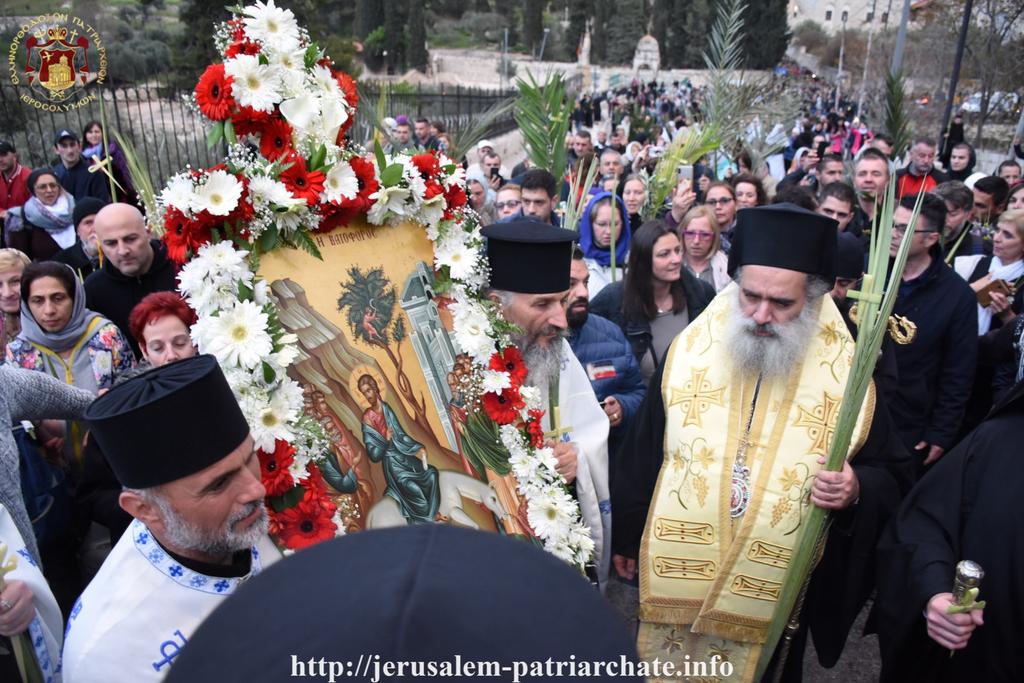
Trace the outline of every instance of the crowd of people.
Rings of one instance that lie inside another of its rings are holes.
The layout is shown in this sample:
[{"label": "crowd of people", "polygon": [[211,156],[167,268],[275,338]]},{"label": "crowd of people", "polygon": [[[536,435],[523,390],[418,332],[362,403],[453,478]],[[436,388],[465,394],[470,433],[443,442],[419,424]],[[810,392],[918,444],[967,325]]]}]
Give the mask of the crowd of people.
[{"label": "crowd of people", "polygon": [[[742,151],[721,178],[713,158],[676,169],[678,180],[662,206],[653,206],[652,177],[668,146],[686,131],[701,90],[686,83],[646,84],[582,97],[576,103],[565,148],[570,167],[560,176],[524,161],[508,169],[491,140],[478,141],[475,164],[465,159],[467,199],[488,236],[492,298],[523,335],[516,339],[527,359],[573,385],[574,439],[554,445],[558,470],[573,487],[598,546],[592,579],[639,607],[641,657],[652,658],[677,636],[669,657],[710,658],[720,637],[737,642],[733,661],[747,680],[759,655],[748,626],[766,613],[707,596],[718,557],[756,531],[766,545],[742,549],[753,557],[788,543],[779,525],[813,504],[834,511],[834,523],[787,660],[772,660],[787,680],[797,680],[808,633],[825,665],[836,662],[854,618],[874,590],[880,595],[871,623],[882,635],[883,677],[893,680],[976,674],[985,680],[1021,680],[1024,664],[1010,643],[1022,627],[1012,564],[1024,545],[997,552],[963,534],[1020,533],[991,517],[1020,504],[1008,459],[1019,431],[1024,335],[1024,188],[1019,161],[1009,158],[985,174],[956,119],[945,142],[915,138],[904,159],[895,157],[892,139],[816,98],[790,134],[781,175]],[[196,317],[176,292],[176,268],[138,210],[122,152],[91,122],[80,137],[68,128],[55,133],[53,167],[24,169],[11,142],[0,141],[0,349],[6,360],[0,406],[9,419],[0,438],[0,540],[23,552],[29,566],[0,592],[0,638],[37,629],[52,668],[59,660],[63,618],[70,621],[62,670],[67,681],[140,680],[128,660],[162,679],[175,655],[145,651],[153,611],[136,607],[151,598],[193,628],[238,584],[273,561],[250,437],[220,371],[198,355],[188,331]],[[839,472],[820,472],[820,445],[790,457],[808,396],[842,396],[856,324],[852,296],[863,274],[871,232],[890,182],[895,184],[894,236],[911,242],[893,313],[912,327],[911,343],[885,342],[849,463]],[[955,563],[977,558],[992,575],[990,608],[948,615]],[[449,149],[443,124],[400,116],[390,120],[389,151]],[[148,548],[189,576],[198,592],[210,576],[231,589],[171,600],[178,574],[127,585]],[[205,447],[182,458],[188,435],[151,438],[163,415],[184,406],[219,417],[217,424],[193,426],[206,436]],[[766,559],[779,573],[755,586],[735,577],[734,593],[765,600],[786,564]],[[501,250],[519,242],[536,252],[528,273]],[[725,519],[707,510],[681,522],[671,496],[689,513],[720,497]],[[584,198],[576,232],[563,230],[567,202]],[[835,338],[843,345],[827,371],[813,367]],[[117,187],[88,167],[109,158]],[[785,496],[770,499],[768,473],[780,475]],[[680,560],[672,542],[709,546]],[[577,188],[572,180],[596,165],[593,187]],[[0,655],[0,677],[17,676],[12,657]],[[941,648],[967,651],[945,663],[933,657]],[[141,465],[135,452],[142,442],[154,451]],[[136,657],[123,654],[132,637],[141,644]],[[704,611],[722,610],[720,629]]]}]

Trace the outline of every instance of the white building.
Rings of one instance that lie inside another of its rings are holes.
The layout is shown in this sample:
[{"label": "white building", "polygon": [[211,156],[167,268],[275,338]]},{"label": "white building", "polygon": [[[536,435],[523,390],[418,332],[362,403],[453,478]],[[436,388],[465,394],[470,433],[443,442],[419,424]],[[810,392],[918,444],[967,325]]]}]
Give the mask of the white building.
[{"label": "white building", "polygon": [[844,18],[848,30],[867,29],[873,22],[877,30],[887,25],[898,26],[904,0],[789,0],[788,22],[791,29],[807,20],[812,20],[822,26],[826,32],[832,34],[842,30]]}]

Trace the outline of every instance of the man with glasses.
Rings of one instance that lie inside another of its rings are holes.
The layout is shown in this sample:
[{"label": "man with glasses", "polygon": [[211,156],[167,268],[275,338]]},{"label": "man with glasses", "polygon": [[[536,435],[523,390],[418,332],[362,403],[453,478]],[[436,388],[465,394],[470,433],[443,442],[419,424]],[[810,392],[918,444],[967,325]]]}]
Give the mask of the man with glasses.
[{"label": "man with glasses", "polygon": [[519,185],[512,183],[508,183],[497,191],[495,206],[497,222],[515,219],[522,216],[522,191]]},{"label": "man with glasses", "polygon": [[908,256],[893,313],[907,318],[917,327],[917,334],[912,343],[894,347],[899,379],[887,398],[893,420],[906,447],[913,452],[919,476],[956,442],[974,379],[977,350],[977,299],[968,284],[943,262],[939,243],[946,216],[946,206],[942,199],[930,193],[923,196],[920,214],[914,225],[909,225],[917,197],[903,197],[893,215],[893,237],[890,254],[895,256],[905,233],[910,242]]}]

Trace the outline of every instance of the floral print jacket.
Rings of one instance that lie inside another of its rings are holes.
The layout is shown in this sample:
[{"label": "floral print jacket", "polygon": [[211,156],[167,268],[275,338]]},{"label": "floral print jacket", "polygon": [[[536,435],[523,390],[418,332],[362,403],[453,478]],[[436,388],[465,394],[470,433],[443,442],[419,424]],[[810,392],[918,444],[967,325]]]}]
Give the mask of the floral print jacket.
[{"label": "floral print jacket", "polygon": [[[52,351],[44,350],[21,338],[17,338],[9,343],[6,350],[7,363],[23,368],[45,372],[68,384],[94,392],[100,389],[110,389],[118,375],[131,369],[134,365],[134,357],[128,341],[116,325],[108,321],[101,321],[84,343],[80,343],[70,359],[65,361]],[[83,364],[81,354],[87,354],[89,362]]]}]

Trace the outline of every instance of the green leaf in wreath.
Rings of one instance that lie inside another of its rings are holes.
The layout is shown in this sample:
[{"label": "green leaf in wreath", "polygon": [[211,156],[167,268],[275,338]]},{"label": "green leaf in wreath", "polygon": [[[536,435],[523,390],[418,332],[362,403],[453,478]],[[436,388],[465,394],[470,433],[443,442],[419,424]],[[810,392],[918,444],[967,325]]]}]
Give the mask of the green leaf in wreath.
[{"label": "green leaf in wreath", "polygon": [[224,136],[224,122],[215,122],[208,133],[207,142],[208,149],[212,149]]}]

